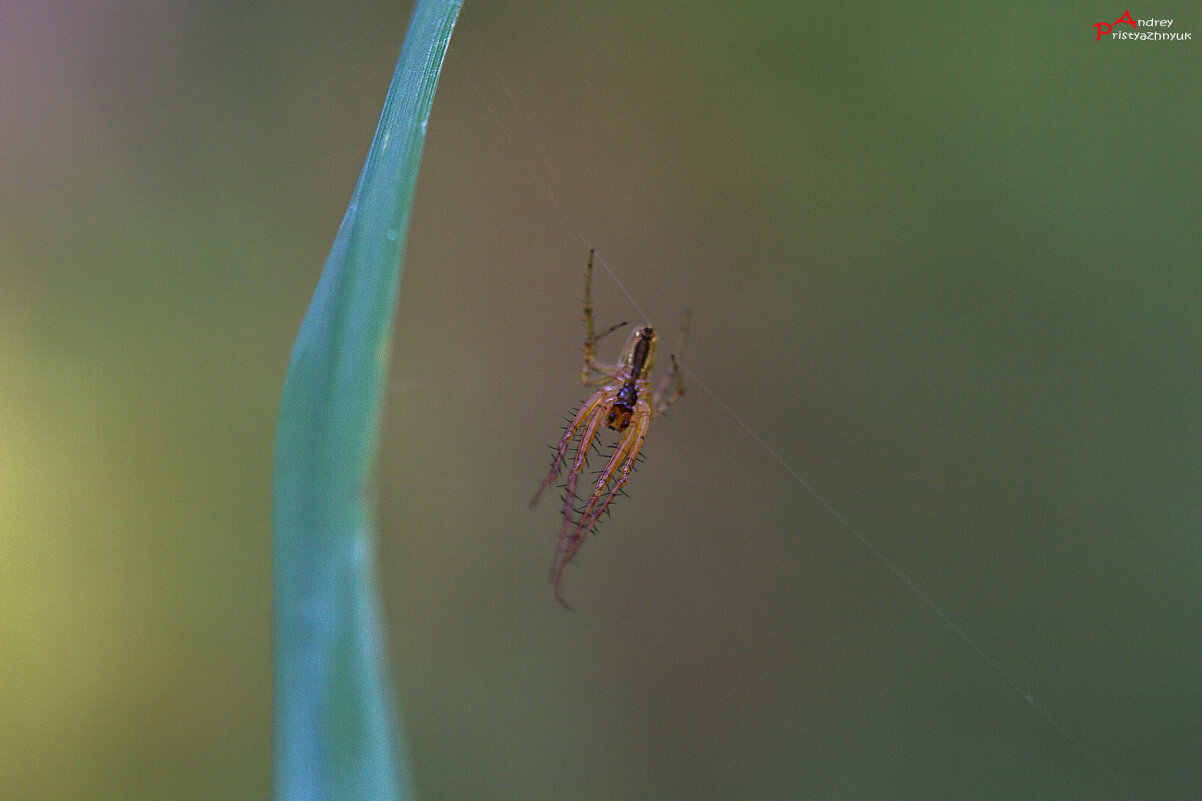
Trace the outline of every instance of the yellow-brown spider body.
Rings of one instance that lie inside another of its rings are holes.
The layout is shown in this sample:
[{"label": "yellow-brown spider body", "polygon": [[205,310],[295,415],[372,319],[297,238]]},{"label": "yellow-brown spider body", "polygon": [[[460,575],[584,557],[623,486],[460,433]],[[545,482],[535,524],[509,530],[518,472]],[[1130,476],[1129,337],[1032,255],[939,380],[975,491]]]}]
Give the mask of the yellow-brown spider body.
[{"label": "yellow-brown spider body", "polygon": [[[651,326],[641,326],[632,331],[616,365],[596,361],[596,341],[624,324],[616,325],[594,336],[591,300],[591,282],[593,255],[591,251],[586,277],[584,310],[587,333],[582,380],[585,386],[601,386],[580,408],[569,422],[557,448],[548,476],[531,501],[532,509],[546,489],[554,483],[563,469],[574,440],[576,444],[564,486],[566,491],[562,525],[551,574],[556,600],[565,605],[561,592],[564,571],[595,526],[625,485],[642,448],[650,422],[683,394],[684,389],[674,353],[671,357],[672,368],[655,391],[651,388],[650,374],[654,364],[656,336]],[[586,466],[586,459],[604,426],[622,433],[580,509],[576,509],[578,479]],[[665,394],[674,379],[675,391],[669,397]],[[686,325],[682,324],[682,341]]]}]

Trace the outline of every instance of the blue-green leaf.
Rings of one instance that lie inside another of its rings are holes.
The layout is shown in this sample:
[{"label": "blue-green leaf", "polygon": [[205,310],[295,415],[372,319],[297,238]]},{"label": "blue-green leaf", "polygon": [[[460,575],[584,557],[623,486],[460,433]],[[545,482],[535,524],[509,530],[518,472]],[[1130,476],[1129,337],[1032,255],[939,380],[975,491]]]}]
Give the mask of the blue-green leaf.
[{"label": "blue-green leaf", "polygon": [[274,795],[278,801],[325,799],[411,799],[412,787],[389,683],[376,583],[374,519],[369,493],[403,252],[428,118],[440,70],[462,0],[418,0],[368,156],[295,343],[284,387],[276,431],[273,485],[273,561],[275,658]]}]

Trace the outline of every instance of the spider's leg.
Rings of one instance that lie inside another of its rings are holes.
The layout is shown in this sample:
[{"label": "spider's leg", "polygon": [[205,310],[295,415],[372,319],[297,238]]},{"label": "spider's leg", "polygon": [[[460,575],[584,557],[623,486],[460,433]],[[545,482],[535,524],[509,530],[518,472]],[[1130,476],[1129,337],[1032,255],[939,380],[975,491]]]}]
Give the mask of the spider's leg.
[{"label": "spider's leg", "polygon": [[[562,470],[564,461],[570,444],[580,428],[590,416],[600,417],[597,410],[598,406],[602,404],[608,407],[609,397],[605,390],[600,390],[584,403],[567,425],[559,443],[557,450],[547,477],[530,502],[529,508],[533,509],[536,505],[544,491],[555,482]],[[577,460],[580,458],[578,449]],[[587,454],[587,448],[583,451]]]},{"label": "spider's leg", "polygon": [[558,554],[553,575],[556,598],[560,600],[562,577],[567,565],[571,561],[608,507],[621,491],[629,476],[643,444],[651,415],[649,406],[644,405],[635,414],[636,423],[626,430],[597,481],[579,519],[570,532],[565,531],[561,538],[561,548]]},{"label": "spider's leg", "polygon": [[[587,386],[595,386],[603,383],[617,371],[617,366],[601,363],[596,360],[596,343],[602,338],[627,324],[623,322],[611,326],[599,334],[594,335],[594,324],[591,297],[591,283],[595,250],[591,248],[587,266],[584,299],[584,311],[586,334],[584,361],[582,369],[582,382]],[[597,377],[591,376],[593,371],[603,374]]]},{"label": "spider's leg", "polygon": [[587,334],[586,339],[586,354],[591,345],[595,343],[593,317],[591,299],[591,283],[595,253],[595,249],[590,248],[589,257],[586,268],[586,276],[584,296],[584,314]]},{"label": "spider's leg", "polygon": [[[685,390],[675,354],[671,354],[670,359],[672,363],[672,367],[657,389],[654,396],[653,416],[657,416],[684,395]],[[663,399],[663,394],[667,391],[670,381],[675,378],[676,389],[671,396]]]},{"label": "spider's leg", "polygon": [[[632,426],[626,431],[616,447],[608,464],[601,474],[577,525],[581,543],[622,490],[632,471],[643,446],[651,415],[650,406],[637,409]],[[579,549],[578,544],[572,553]]]},{"label": "spider's leg", "polygon": [[[599,335],[592,337],[586,342],[585,351],[585,357],[581,372],[582,382],[585,386],[596,386],[610,381],[620,369],[619,365],[603,363],[596,360],[596,353],[595,344],[604,336],[626,325],[626,322],[622,322],[608,328]],[[593,377],[592,372],[600,374]]]},{"label": "spider's leg", "polygon": [[[654,410],[653,416],[657,416],[684,394],[684,387],[677,362],[677,356],[682,352],[685,340],[690,324],[691,310],[686,308],[683,313],[675,350],[670,356],[672,363],[672,368],[664,377],[655,392],[652,406]],[[665,395],[674,378],[676,385],[675,394],[665,399]]]},{"label": "spider's leg", "polygon": [[[618,365],[613,365],[596,362],[586,362],[585,366],[582,370],[582,383],[587,387],[599,386],[608,383],[613,380],[619,369]],[[594,376],[590,375],[594,370],[598,374]]]},{"label": "spider's leg", "polygon": [[[568,533],[575,524],[573,517],[573,507],[576,497],[576,486],[580,473],[584,471],[586,459],[598,433],[602,426],[602,422],[609,406],[609,401],[605,400],[601,404],[597,405],[581,434],[574,459],[566,478],[563,517],[563,521],[553,564],[557,564],[564,549]],[[596,394],[605,398],[607,394],[603,391]]]}]

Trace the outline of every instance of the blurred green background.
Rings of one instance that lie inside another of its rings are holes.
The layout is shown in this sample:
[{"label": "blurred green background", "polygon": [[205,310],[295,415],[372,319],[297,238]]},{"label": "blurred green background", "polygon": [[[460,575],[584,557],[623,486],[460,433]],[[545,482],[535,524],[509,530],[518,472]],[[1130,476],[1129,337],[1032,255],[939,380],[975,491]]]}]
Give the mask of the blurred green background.
[{"label": "blurred green background", "polygon": [[[672,331],[685,304],[695,309],[686,365],[889,556],[1102,761],[1147,799],[1202,797],[1202,543],[1199,539],[1202,147],[1198,43],[1096,42],[1093,25],[1125,10],[1096,3],[990,5],[467,2],[434,105],[402,286],[378,481],[382,565],[393,665],[421,798],[1119,799],[1126,791],[1039,715],[697,386],[654,427],[630,493],[568,571],[566,614],[545,584],[557,530],[555,503],[527,512],[564,414],[580,400],[581,286],[588,246],[595,244],[654,324]],[[0,9],[0,798],[264,799],[270,778],[269,472],[273,421],[291,343],[359,171],[408,22],[409,4],[312,2],[287,4],[10,2]],[[599,325],[639,316],[604,273],[595,284]],[[1196,6],[1154,9],[1199,38]]]}]

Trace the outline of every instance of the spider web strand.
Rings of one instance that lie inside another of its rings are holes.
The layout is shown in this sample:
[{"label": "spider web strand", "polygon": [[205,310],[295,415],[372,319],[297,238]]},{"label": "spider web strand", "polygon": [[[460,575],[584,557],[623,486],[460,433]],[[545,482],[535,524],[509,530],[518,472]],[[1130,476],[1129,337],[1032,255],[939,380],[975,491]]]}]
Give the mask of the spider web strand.
[{"label": "spider web strand", "polygon": [[724,412],[801,486],[808,492],[915,596],[949,628],[963,644],[967,646],[1049,724],[1084,758],[1132,798],[1136,798],[1133,788],[1056,716],[1036,698],[1032,691],[991,654],[935,601],[892,559],[874,542],[860,531],[843,513],[808,481],[774,448],[769,444],[688,367],[683,365],[679,368]]}]

